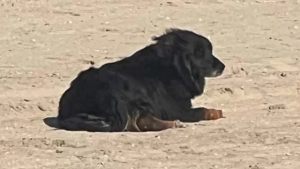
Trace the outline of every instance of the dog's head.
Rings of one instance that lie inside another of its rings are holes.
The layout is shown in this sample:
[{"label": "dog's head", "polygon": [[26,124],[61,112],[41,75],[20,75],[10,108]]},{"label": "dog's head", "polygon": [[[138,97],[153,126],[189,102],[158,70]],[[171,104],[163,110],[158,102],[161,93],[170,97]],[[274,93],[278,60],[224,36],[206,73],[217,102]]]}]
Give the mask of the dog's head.
[{"label": "dog's head", "polygon": [[164,35],[157,37],[152,38],[156,41],[156,50],[159,56],[163,58],[167,63],[172,64],[175,68],[177,72],[189,87],[194,90],[196,95],[202,94],[205,83],[205,77],[216,77],[221,75],[225,69],[225,65],[217,58],[213,54],[213,48],[211,42],[206,38],[193,32],[187,30],[175,29],[168,29]]}]

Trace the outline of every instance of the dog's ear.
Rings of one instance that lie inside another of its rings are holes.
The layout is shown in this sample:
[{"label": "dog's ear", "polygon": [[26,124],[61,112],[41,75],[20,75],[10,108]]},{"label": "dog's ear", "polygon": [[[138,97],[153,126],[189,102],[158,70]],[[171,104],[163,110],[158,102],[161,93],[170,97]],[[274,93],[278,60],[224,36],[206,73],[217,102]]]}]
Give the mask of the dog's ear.
[{"label": "dog's ear", "polygon": [[193,63],[196,56],[203,57],[203,47],[196,44],[190,44],[194,42],[189,40],[189,38],[181,31],[177,29],[169,29],[165,35],[159,37],[155,37],[154,40],[158,41],[163,47],[164,52],[163,59],[166,62],[172,65],[176,70],[178,74],[183,80],[185,84],[194,94],[198,94],[203,92],[203,88],[198,84],[201,80],[199,76],[195,72],[195,68]]},{"label": "dog's ear", "polygon": [[177,50],[179,46],[183,46],[179,44],[182,43],[182,39],[176,34],[176,29],[167,29],[165,34],[162,35],[157,37],[157,36],[152,37],[152,40],[156,41],[156,50],[158,54],[158,56],[164,58],[168,58],[173,57],[174,54],[178,52]]},{"label": "dog's ear", "polygon": [[191,53],[186,53],[180,56],[177,56],[173,58],[173,64],[177,72],[181,77],[184,81],[184,82],[190,89],[195,90],[195,87],[197,87],[196,82],[197,84],[197,81],[193,75],[192,64],[192,58]]},{"label": "dog's ear", "polygon": [[196,57],[201,58],[204,56],[203,48],[200,44],[195,44],[194,35],[188,32],[177,29],[169,29],[164,35],[157,37],[151,38],[157,42],[155,46],[156,51],[159,57],[161,58],[160,61],[163,65],[173,67],[176,71],[176,72],[181,78],[183,83],[196,95],[203,92],[203,86],[198,84],[204,80],[201,75],[196,69],[194,62],[195,62]]},{"label": "dog's ear", "polygon": [[186,77],[191,74],[191,58],[193,54],[194,51],[187,48],[188,42],[178,34],[178,30],[179,32],[180,30],[172,28],[173,29],[167,29],[165,34],[162,35],[158,37],[152,37],[153,40],[157,42],[156,45],[156,50],[159,56],[159,57],[163,58],[163,61],[168,64],[171,64],[177,69],[178,73],[182,75],[185,74],[185,78]]}]

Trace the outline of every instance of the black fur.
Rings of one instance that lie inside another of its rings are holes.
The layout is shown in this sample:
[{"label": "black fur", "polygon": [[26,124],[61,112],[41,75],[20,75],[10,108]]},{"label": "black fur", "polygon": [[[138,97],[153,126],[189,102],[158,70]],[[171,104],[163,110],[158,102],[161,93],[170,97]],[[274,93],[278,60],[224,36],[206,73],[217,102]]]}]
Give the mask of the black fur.
[{"label": "black fur", "polygon": [[212,54],[212,45],[208,39],[191,31],[178,29],[169,29],[166,33],[158,37],[154,37],[155,43],[144,48],[135,53],[131,56],[116,62],[106,64],[99,68],[90,68],[80,73],[77,78],[73,80],[69,89],[63,94],[59,104],[59,112],[58,116],[60,127],[67,130],[80,130],[106,132],[114,132],[121,131],[125,128],[128,117],[133,117],[135,113],[151,113],[156,117],[163,120],[179,120],[185,122],[198,122],[201,118],[201,112],[204,108],[192,108],[191,99],[202,94],[205,84],[205,77],[215,77],[221,75],[226,66]]}]

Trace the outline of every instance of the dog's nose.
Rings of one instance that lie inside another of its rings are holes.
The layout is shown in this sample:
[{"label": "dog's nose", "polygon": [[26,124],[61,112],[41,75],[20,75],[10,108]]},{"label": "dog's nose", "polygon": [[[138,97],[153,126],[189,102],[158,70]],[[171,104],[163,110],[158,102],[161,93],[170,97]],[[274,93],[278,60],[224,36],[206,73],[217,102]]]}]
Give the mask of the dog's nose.
[{"label": "dog's nose", "polygon": [[225,68],[225,65],[222,63],[220,64],[215,68],[216,72],[216,76],[220,76],[223,72]]},{"label": "dog's nose", "polygon": [[219,72],[223,72],[224,68],[225,70],[225,65],[217,58],[215,57],[213,65],[214,69],[218,70]]},{"label": "dog's nose", "polygon": [[225,70],[225,66],[222,62],[221,64],[217,66],[217,69],[221,71],[219,72],[223,72]]}]

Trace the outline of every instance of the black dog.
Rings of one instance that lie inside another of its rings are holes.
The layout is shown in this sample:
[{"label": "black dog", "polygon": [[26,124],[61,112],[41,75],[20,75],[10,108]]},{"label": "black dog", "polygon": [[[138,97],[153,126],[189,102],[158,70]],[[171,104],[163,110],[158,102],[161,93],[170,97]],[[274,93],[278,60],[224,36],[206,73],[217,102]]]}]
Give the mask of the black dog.
[{"label": "black dog", "polygon": [[177,120],[184,122],[197,122],[201,120],[218,119],[222,112],[214,109],[198,108],[192,108],[191,99],[202,94],[205,86],[205,77],[215,77],[221,75],[226,66],[212,54],[212,45],[208,39],[191,31],[178,29],[169,29],[164,35],[152,38],[156,43],[150,45],[135,53],[131,56],[116,62],[106,64],[99,68],[90,68],[82,72],[73,80],[69,89],[63,94],[59,104],[59,110],[58,119],[60,128],[67,130],[82,130],[96,132],[142,131],[157,131],[180,126]]}]

